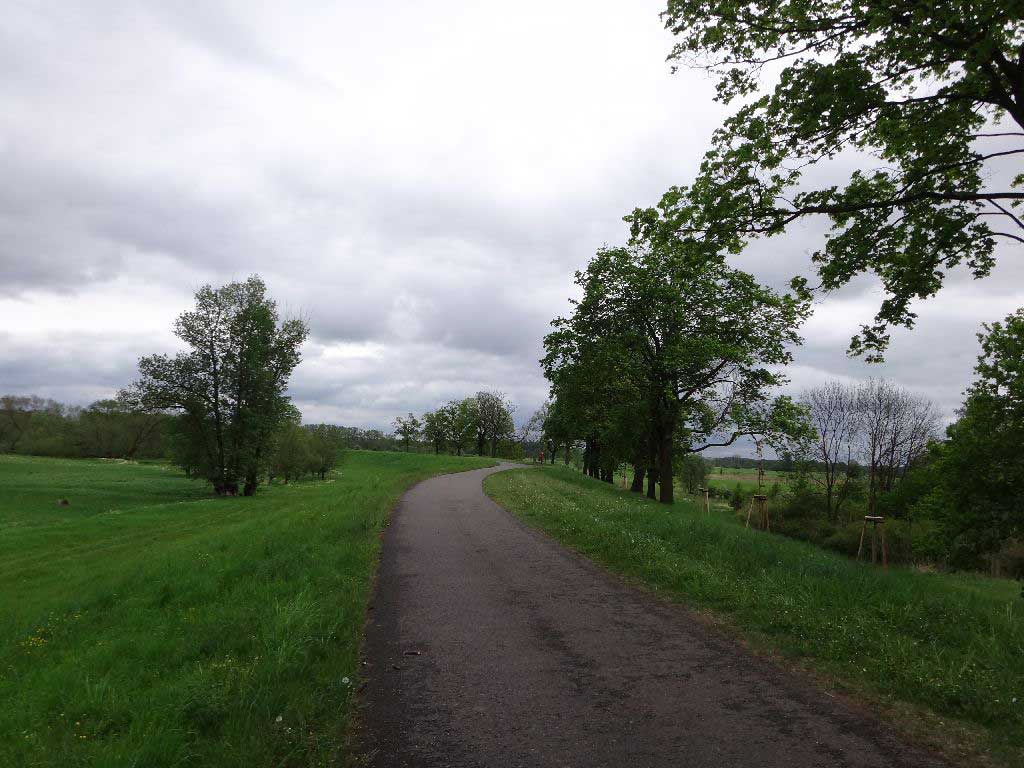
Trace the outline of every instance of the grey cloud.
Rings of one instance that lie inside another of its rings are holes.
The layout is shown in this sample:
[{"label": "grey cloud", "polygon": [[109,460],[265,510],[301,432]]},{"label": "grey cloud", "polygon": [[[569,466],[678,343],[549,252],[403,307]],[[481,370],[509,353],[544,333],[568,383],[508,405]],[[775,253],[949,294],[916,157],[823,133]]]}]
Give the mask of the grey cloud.
[{"label": "grey cloud", "polygon": [[[307,317],[313,329],[305,360],[294,376],[292,393],[309,418],[383,427],[400,411],[421,411],[482,388],[508,391],[524,419],[548,393],[537,363],[550,319],[565,312],[573,275],[597,248],[627,238],[621,217],[634,207],[654,204],[669,185],[688,182],[722,110],[710,101],[710,81],[694,72],[667,78],[663,57],[671,43],[658,22],[656,0],[636,5],[574,1],[556,16],[538,0],[507,25],[490,24],[486,7],[454,2],[441,11],[410,6],[396,26],[388,10],[367,5],[306,4],[303,14],[240,3],[62,3],[49,10],[17,5],[0,31],[0,96],[6,103],[0,122],[0,309],[0,388],[87,402],[132,380],[136,358],[167,345],[133,333],[138,316],[49,320],[62,302],[155,283],[167,289],[152,310],[168,318],[185,309],[191,288],[261,273],[285,312]],[[941,296],[923,305],[918,331],[898,336],[884,370],[844,357],[848,336],[874,313],[872,280],[860,281],[822,303],[821,314],[835,319],[809,326],[807,344],[796,352],[793,386],[825,376],[887,375],[932,395],[951,414],[973,366],[975,326],[1016,297],[1024,268],[1008,258],[996,278],[973,284],[959,271],[951,282],[969,292]],[[827,222],[814,220],[779,238],[757,242],[733,261],[779,289],[795,274],[810,274],[809,255],[821,245]],[[529,61],[511,62],[496,52],[520,50],[519,28],[532,12],[567,27],[540,30]],[[450,11],[475,20],[477,36],[453,34],[439,16]],[[579,68],[574,62],[607,37],[617,42],[603,59]],[[992,297],[994,304],[948,314],[966,295]],[[34,308],[32,325],[17,322],[25,306]],[[850,302],[851,311],[828,315],[837,302]]]}]

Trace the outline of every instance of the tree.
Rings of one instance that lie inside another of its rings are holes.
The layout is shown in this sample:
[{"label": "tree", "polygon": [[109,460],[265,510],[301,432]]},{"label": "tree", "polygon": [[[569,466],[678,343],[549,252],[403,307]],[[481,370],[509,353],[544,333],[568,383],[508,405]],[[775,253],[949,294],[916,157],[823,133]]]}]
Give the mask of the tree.
[{"label": "tree", "polygon": [[422,431],[426,440],[433,445],[436,454],[440,453],[450,434],[449,414],[446,408],[440,408],[436,411],[424,413],[422,420]]},{"label": "tree", "polygon": [[471,444],[477,432],[477,427],[479,420],[479,412],[476,398],[466,398],[459,401],[450,401],[445,407],[448,422],[450,426],[450,441],[457,455],[461,456],[465,448]]},{"label": "tree", "polygon": [[565,411],[565,407],[556,399],[551,401],[548,405],[542,427],[543,438],[550,447],[550,462],[554,464],[556,451],[560,446],[564,446],[564,462],[567,466],[570,462],[572,446],[577,437],[572,424]]},{"label": "tree", "polygon": [[529,419],[520,426],[516,434],[516,440],[523,448],[524,453],[529,445],[536,445],[536,442],[541,439],[543,432],[543,426],[550,407],[550,403],[546,403],[537,409]]},{"label": "tree", "polygon": [[939,476],[943,478],[947,499],[942,526],[953,553],[954,563],[973,565],[976,558],[998,552],[1007,540],[1024,536],[1024,454],[1020,451],[1024,440],[1024,309],[1019,309],[1003,321],[984,326],[986,333],[978,335],[983,349],[975,369],[976,379],[969,389],[960,417],[948,430],[949,439],[941,454]]},{"label": "tree", "polygon": [[273,441],[273,450],[270,461],[270,470],[272,475],[282,477],[285,484],[297,478],[305,471],[309,470],[314,462],[312,451],[310,431],[304,429],[296,422],[286,422],[279,429]]},{"label": "tree", "polygon": [[554,320],[555,331],[546,337],[545,375],[556,384],[571,370],[585,371],[576,377],[583,387],[613,382],[633,390],[628,398],[645,403],[649,418],[649,440],[655,454],[661,502],[671,503],[674,456],[679,452],[699,453],[711,447],[730,445],[743,435],[772,435],[804,428],[802,410],[787,398],[768,399],[771,390],[785,381],[780,369],[791,360],[790,346],[800,342],[796,329],[810,310],[806,295],[780,295],[756,283],[751,275],[729,267],[710,240],[679,236],[656,216],[646,215],[633,226],[634,240],[628,248],[601,249],[585,270],[575,276],[584,296],[574,304],[572,316]]},{"label": "tree", "polygon": [[410,412],[406,417],[399,416],[394,420],[393,425],[396,434],[401,440],[406,452],[410,450],[411,444],[420,434],[422,427],[421,421]]},{"label": "tree", "polygon": [[266,296],[266,285],[255,275],[242,282],[233,282],[217,289],[207,285],[195,293],[196,307],[180,315],[175,324],[175,333],[191,350],[172,357],[160,354],[142,358],[139,362],[139,379],[122,396],[148,410],[183,414],[190,422],[189,428],[178,433],[195,442],[193,454],[203,460],[199,468],[218,494],[236,495],[240,482],[244,482],[244,495],[253,495],[267,459],[269,441],[294,410],[285,392],[290,375],[301,358],[300,347],[308,335],[308,327],[301,319],[279,320],[276,303]]},{"label": "tree", "polygon": [[319,424],[306,427],[309,433],[309,451],[312,470],[321,480],[325,480],[327,474],[336,466],[343,451],[343,442],[338,430],[333,425]]},{"label": "tree", "polygon": [[[744,105],[717,131],[694,185],[670,189],[660,205],[669,217],[679,214],[679,229],[726,240],[734,251],[746,237],[777,234],[798,219],[819,214],[831,219],[832,232],[813,258],[824,290],[839,288],[861,273],[872,272],[879,277],[886,295],[874,322],[853,339],[850,350],[877,358],[888,344],[890,325],[913,326],[912,299],[934,296],[951,268],[963,263],[977,279],[991,273],[997,240],[1024,243],[1024,223],[1012,209],[1024,198],[1024,174],[1002,183],[996,167],[1017,167],[1024,127],[1024,15],[1019,4],[993,0],[965,3],[806,0],[709,2],[702,0],[669,0],[662,19],[678,40],[669,59],[705,67],[718,75],[717,99],[725,103],[743,99]],[[817,188],[805,184],[805,169],[849,159],[849,152],[860,152],[860,163],[844,184]],[[757,94],[765,65],[782,69],[771,93]]]},{"label": "tree", "polygon": [[23,396],[7,395],[0,398],[0,451],[33,453],[31,444],[26,447],[25,443],[31,443],[33,426],[39,427],[39,422],[63,420],[67,409],[56,401],[36,396]]},{"label": "tree", "polygon": [[884,380],[870,379],[857,387],[856,398],[858,417],[858,435],[862,456],[868,469],[869,511],[874,515],[878,494],[892,490],[896,480],[904,474],[926,450],[928,443],[937,436],[939,419],[933,404],[925,398],[913,395]]},{"label": "tree", "polygon": [[807,409],[816,432],[812,457],[821,464],[821,471],[812,473],[811,477],[824,488],[826,512],[830,520],[835,521],[849,489],[850,471],[860,424],[856,386],[834,381],[804,392],[800,400]]},{"label": "tree", "polygon": [[514,433],[515,428],[512,416],[514,408],[502,392],[495,393],[482,391],[476,394],[477,408],[477,431],[478,451],[479,455],[484,455],[484,446],[485,442],[490,442],[490,455],[495,458],[499,441],[510,438]]},{"label": "tree", "polygon": [[710,468],[708,462],[700,456],[695,454],[684,454],[677,458],[676,471],[688,494],[696,494],[700,488],[706,487]]}]

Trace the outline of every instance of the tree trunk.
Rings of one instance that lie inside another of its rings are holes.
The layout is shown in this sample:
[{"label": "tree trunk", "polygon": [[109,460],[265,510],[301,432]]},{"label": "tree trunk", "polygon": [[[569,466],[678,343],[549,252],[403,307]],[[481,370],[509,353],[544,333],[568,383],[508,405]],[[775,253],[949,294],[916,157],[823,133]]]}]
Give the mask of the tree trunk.
[{"label": "tree trunk", "polygon": [[645,470],[641,464],[633,464],[633,477],[630,492],[643,493]]},{"label": "tree trunk", "polygon": [[653,465],[647,469],[647,497],[651,499],[657,499],[656,487],[657,472]]},{"label": "tree trunk", "polygon": [[660,495],[659,499],[661,503],[672,504],[674,500],[672,457],[672,431],[666,429],[659,442],[658,451],[658,462],[660,485]]}]

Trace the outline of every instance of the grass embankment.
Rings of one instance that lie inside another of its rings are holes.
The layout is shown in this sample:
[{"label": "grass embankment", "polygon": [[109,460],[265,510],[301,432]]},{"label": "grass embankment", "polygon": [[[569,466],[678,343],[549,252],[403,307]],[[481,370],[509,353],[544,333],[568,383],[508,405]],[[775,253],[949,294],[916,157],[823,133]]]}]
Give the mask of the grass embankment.
[{"label": "grass embankment", "polygon": [[884,571],[794,540],[742,528],[732,517],[701,514],[695,504],[680,502],[669,508],[565,469],[503,472],[486,478],[485,489],[499,503],[576,550],[625,575],[636,578],[678,600],[722,618],[759,649],[778,651],[823,675],[830,684],[879,703],[898,726],[934,743],[978,755],[988,751],[1005,764],[1024,764],[1024,605],[1018,584],[974,576],[925,573],[895,568]]},{"label": "grass embankment", "polygon": [[[251,498],[211,499],[202,483],[191,482],[168,466],[0,456],[0,766],[234,766],[335,764],[342,755],[364,613],[382,525],[400,494],[416,481],[435,474],[491,465],[492,461],[407,453],[350,453],[330,482],[274,486]],[[71,506],[58,507],[57,498],[66,496]]]}]

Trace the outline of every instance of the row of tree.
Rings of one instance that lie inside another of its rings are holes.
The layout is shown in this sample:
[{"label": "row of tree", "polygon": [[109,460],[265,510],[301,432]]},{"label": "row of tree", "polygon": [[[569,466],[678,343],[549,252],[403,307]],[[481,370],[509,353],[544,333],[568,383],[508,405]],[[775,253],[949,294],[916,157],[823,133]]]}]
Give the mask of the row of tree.
[{"label": "row of tree", "polygon": [[515,408],[502,392],[479,391],[476,395],[459,400],[453,400],[433,411],[425,413],[419,419],[411,413],[396,418],[394,422],[395,434],[401,440],[405,450],[421,439],[433,448],[435,453],[449,452],[458,456],[474,448],[477,455],[497,456],[501,443],[517,436],[513,416]]},{"label": "row of tree", "polygon": [[[831,517],[839,514],[854,469],[862,461],[869,477],[869,506],[905,487],[923,463],[937,468],[926,499],[946,516],[952,536],[976,552],[1022,534],[1021,473],[1021,313],[987,327],[977,379],[946,442],[924,450],[937,425],[932,405],[882,382],[822,388],[800,405],[773,395],[810,306],[806,280],[793,279],[789,295],[773,292],[724,262],[753,239],[778,235],[803,218],[825,216],[832,230],[812,258],[821,291],[836,290],[864,273],[878,277],[885,298],[875,318],[852,339],[850,351],[878,361],[888,345],[890,326],[914,326],[913,302],[938,293],[951,269],[963,264],[977,278],[992,272],[998,242],[1024,244],[1024,224],[1012,208],[1024,199],[1024,174],[994,172],[1024,153],[1024,69],[1020,61],[1022,20],[1018,9],[1005,3],[973,4],[969,10],[937,4],[795,0],[767,5],[749,0],[723,5],[694,0],[669,0],[661,19],[678,40],[669,58],[717,74],[719,101],[743,104],[714,135],[695,180],[668,190],[656,207],[633,210],[627,246],[602,250],[575,279],[582,293],[569,317],[556,319],[543,362],[553,398],[544,421],[545,438],[551,446],[583,443],[585,471],[608,480],[620,461],[634,466],[634,490],[660,482],[662,501],[672,501],[672,473],[679,460],[747,434],[758,446],[817,445]],[[804,177],[809,167],[829,165],[850,150],[867,154],[845,182],[817,188]],[[780,72],[773,89],[760,95],[768,64]]]},{"label": "row of tree", "polygon": [[159,458],[165,455],[164,429],[167,420],[164,415],[136,408],[122,400],[108,399],[97,401],[85,408],[65,405],[54,400],[35,396],[0,396],[0,452],[61,457],[76,457],[143,459]]},{"label": "row of tree", "polygon": [[886,380],[870,379],[859,383],[830,382],[806,391],[801,398],[815,428],[813,437],[794,446],[799,460],[813,462],[814,470],[807,475],[822,488],[826,515],[832,522],[837,521],[854,482],[864,470],[868,480],[868,512],[874,514],[879,494],[890,492],[926,452],[929,444],[940,436],[941,415],[930,400],[901,388]]}]

